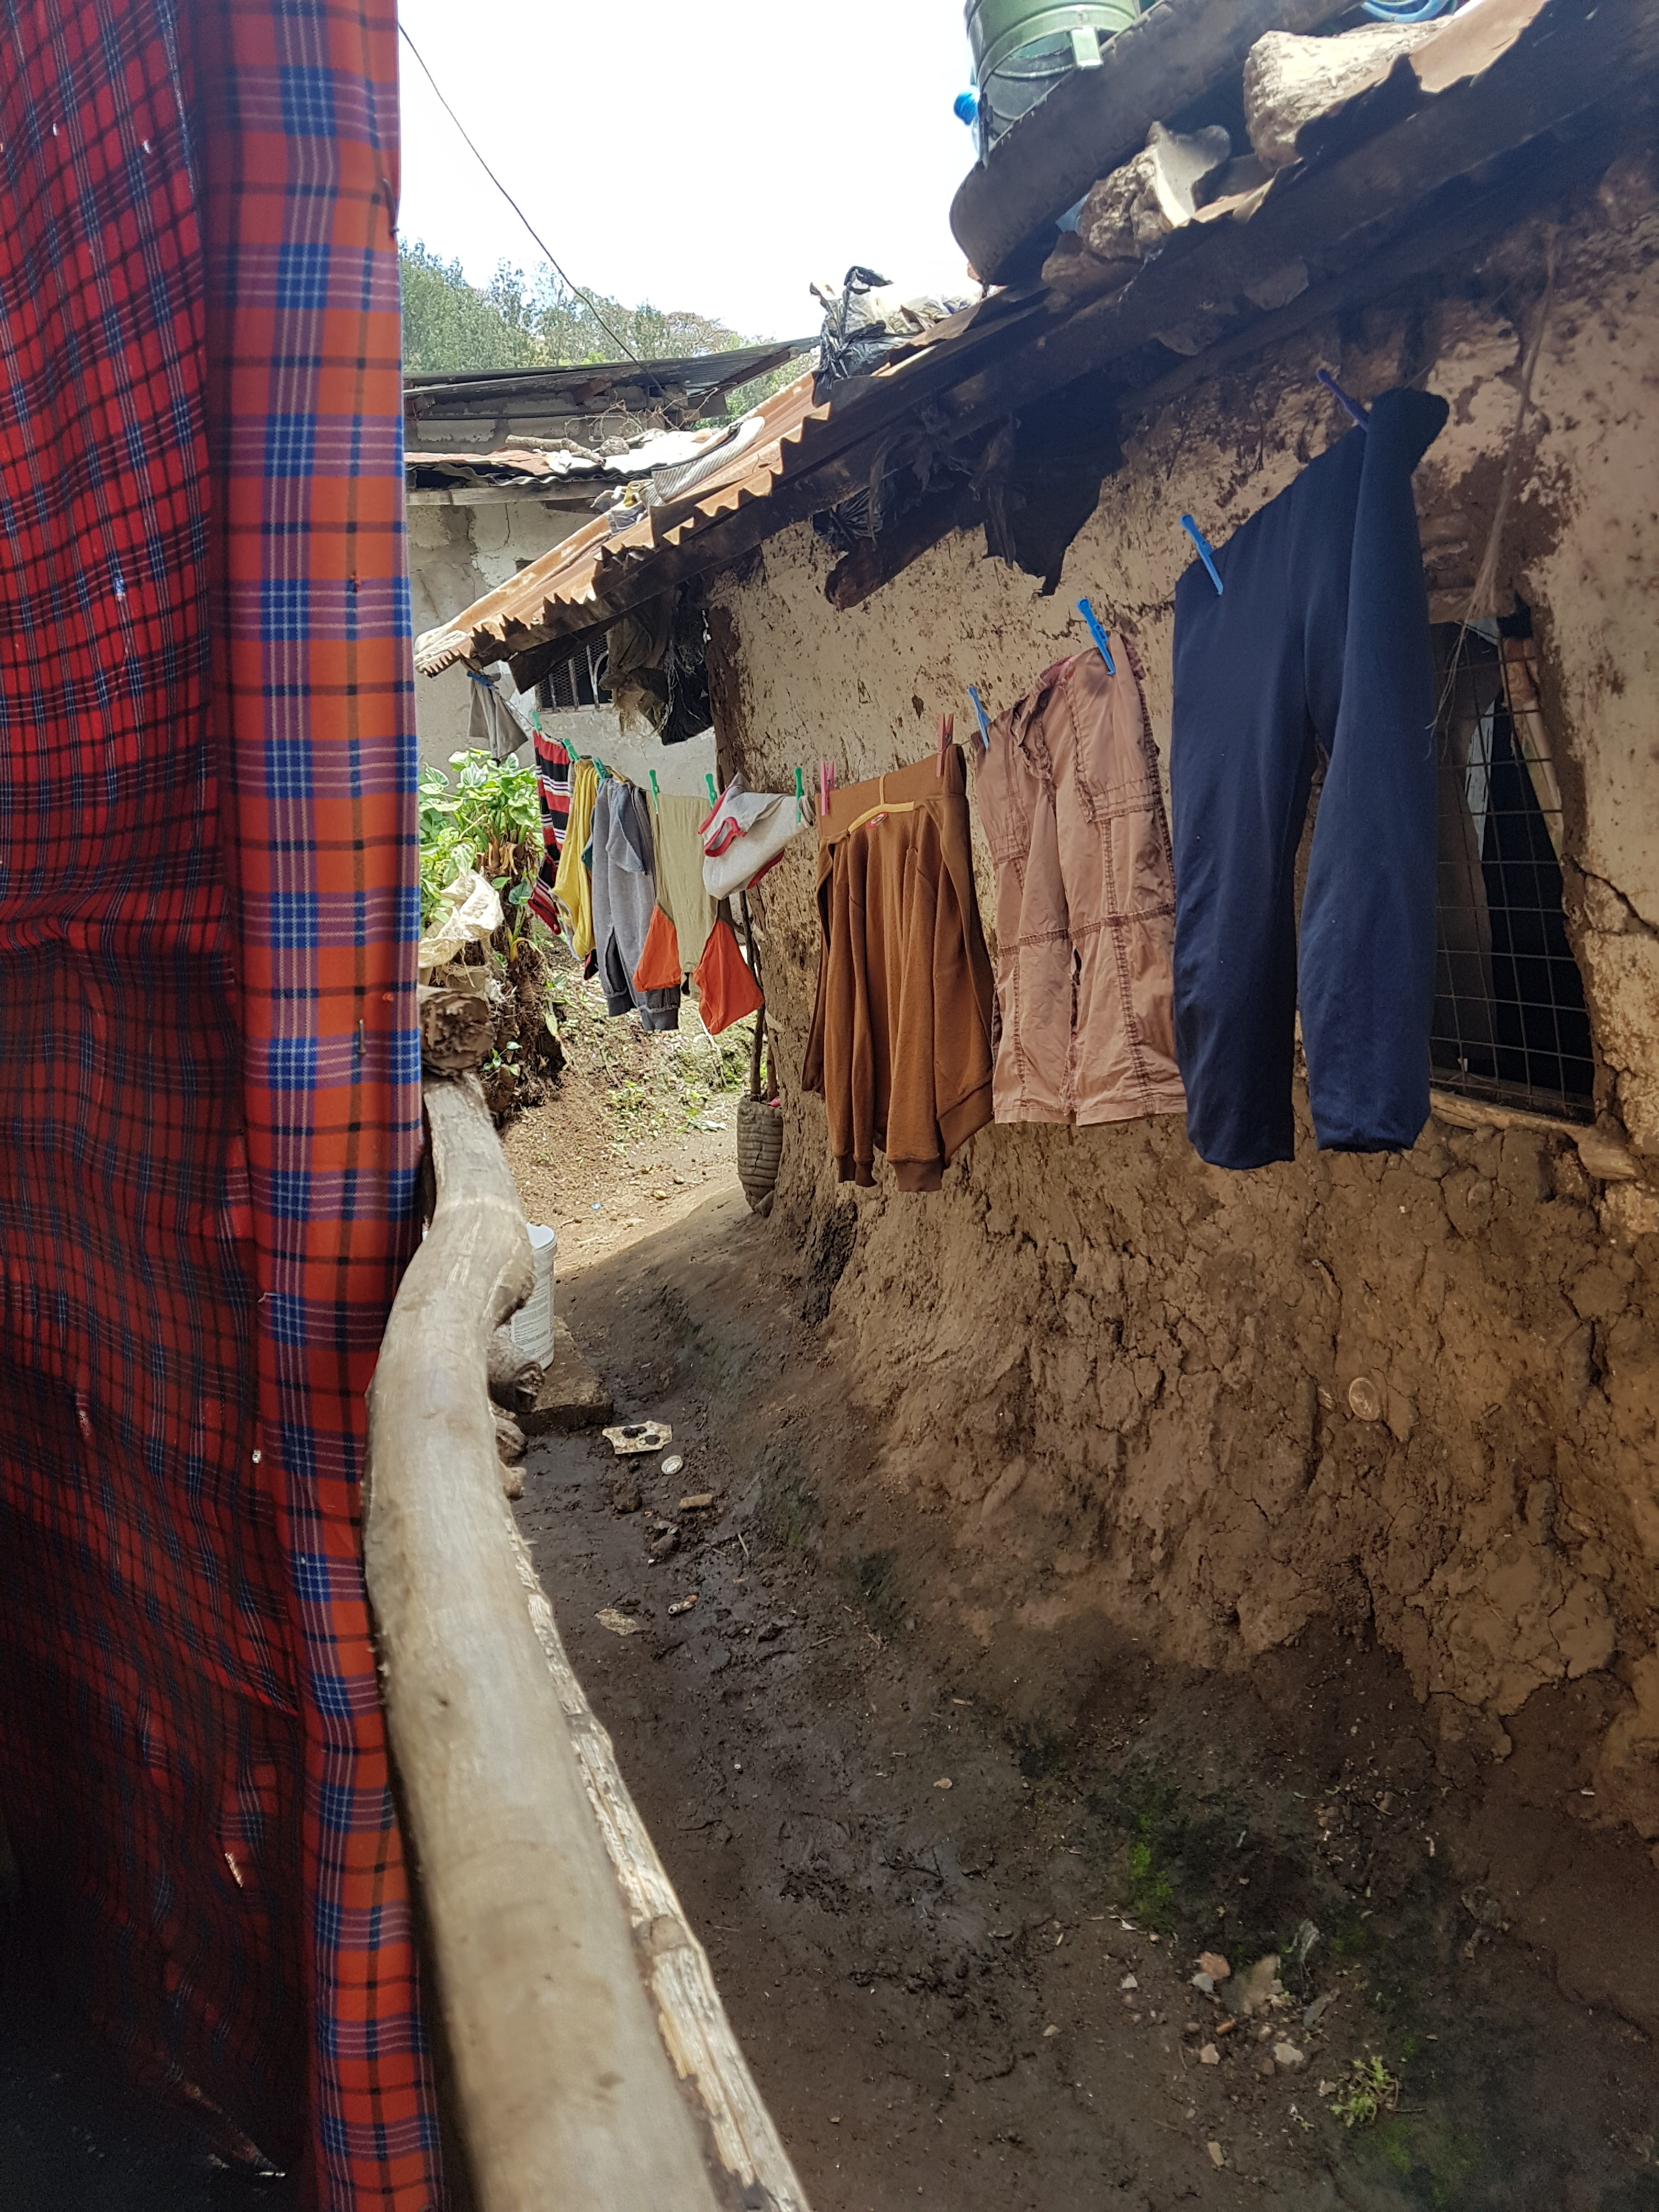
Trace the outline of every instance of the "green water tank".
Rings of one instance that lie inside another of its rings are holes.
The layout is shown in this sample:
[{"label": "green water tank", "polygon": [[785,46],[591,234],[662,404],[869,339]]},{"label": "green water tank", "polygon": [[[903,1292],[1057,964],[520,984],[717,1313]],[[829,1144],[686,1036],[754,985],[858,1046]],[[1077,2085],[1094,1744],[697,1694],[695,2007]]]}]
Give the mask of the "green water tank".
[{"label": "green water tank", "polygon": [[1077,68],[1099,65],[1101,46],[1135,21],[1140,10],[1139,0],[967,0],[965,13],[978,89],[981,143],[988,146],[1014,121],[1038,103],[1057,82]]}]

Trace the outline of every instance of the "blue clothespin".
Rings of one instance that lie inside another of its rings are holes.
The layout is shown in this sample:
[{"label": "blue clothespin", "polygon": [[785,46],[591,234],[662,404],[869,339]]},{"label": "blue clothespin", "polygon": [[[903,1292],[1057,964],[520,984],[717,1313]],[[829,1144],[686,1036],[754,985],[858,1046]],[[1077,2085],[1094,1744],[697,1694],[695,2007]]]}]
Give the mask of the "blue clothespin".
[{"label": "blue clothespin", "polygon": [[988,751],[990,723],[976,687],[970,684],[967,689],[976,715],[983,749]]},{"label": "blue clothespin", "polygon": [[1094,643],[1099,651],[1109,673],[1115,674],[1115,665],[1109,647],[1108,634],[1100,623],[1088,599],[1084,597],[1077,602],[1078,611],[1082,614]]},{"label": "blue clothespin", "polygon": [[1316,374],[1317,379],[1340,403],[1358,427],[1364,429],[1368,428],[1369,418],[1365,410],[1346,393],[1327,370],[1321,368]]},{"label": "blue clothespin", "polygon": [[1193,541],[1219,596],[1224,592],[1224,585],[1210,544],[1198,528],[1191,514],[1183,513],[1180,518],[1181,525]]}]

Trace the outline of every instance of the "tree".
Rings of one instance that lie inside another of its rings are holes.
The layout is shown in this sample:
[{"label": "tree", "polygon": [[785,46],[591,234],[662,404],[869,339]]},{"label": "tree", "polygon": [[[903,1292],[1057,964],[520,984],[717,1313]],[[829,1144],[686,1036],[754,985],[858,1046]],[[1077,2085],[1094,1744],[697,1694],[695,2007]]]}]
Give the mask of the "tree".
[{"label": "tree", "polygon": [[410,372],[501,370],[543,365],[545,358],[538,336],[515,309],[509,289],[501,284],[501,272],[488,291],[481,292],[466,282],[459,261],[446,264],[419,243],[400,246],[399,258],[403,304],[404,365]]},{"label": "tree", "polygon": [[446,263],[419,241],[399,248],[404,311],[404,363],[409,372],[474,372],[617,360],[625,348],[641,359],[696,356],[726,350],[744,342],[737,331],[690,310],[662,311],[645,303],[631,308],[603,295],[594,295],[598,310],[570,294],[544,263],[532,276],[503,260],[482,290],[468,283],[458,260]]}]

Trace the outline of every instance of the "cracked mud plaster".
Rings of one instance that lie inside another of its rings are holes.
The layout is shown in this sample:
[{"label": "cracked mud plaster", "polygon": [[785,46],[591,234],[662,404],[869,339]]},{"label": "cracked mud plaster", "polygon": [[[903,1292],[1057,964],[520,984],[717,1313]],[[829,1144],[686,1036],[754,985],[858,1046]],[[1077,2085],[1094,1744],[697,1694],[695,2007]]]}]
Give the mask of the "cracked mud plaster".
[{"label": "cracked mud plaster", "polygon": [[[854,1237],[827,1310],[884,1433],[885,1483],[952,1528],[961,1632],[988,1641],[1011,1622],[1055,1634],[1102,1613],[1174,1659],[1237,1665],[1325,1615],[1397,1652],[1449,1735],[1504,1755],[1504,1723],[1540,1686],[1610,1668],[1624,1695],[1604,1741],[1583,1747],[1599,1817],[1659,1837],[1659,1663],[1649,1603],[1659,1544],[1659,721],[1653,606],[1659,603],[1652,390],[1659,354],[1659,230],[1650,191],[1630,186],[1613,221],[1602,197],[1556,235],[1558,282],[1499,578],[1533,605],[1565,799],[1569,916],[1592,1006],[1602,1109],[1623,1116],[1644,1168],[1637,1182],[1594,1182],[1565,1134],[1431,1125],[1409,1156],[1318,1156],[1304,1110],[1295,1163],[1232,1176],[1200,1163],[1176,1120],[1075,1132],[1026,1127],[982,1132],[933,1197],[859,1193]],[[1516,416],[1516,365],[1540,288],[1538,228],[1516,233],[1459,291],[1312,330],[1136,425],[1052,599],[957,534],[849,615],[823,600],[830,553],[801,526],[714,591],[722,759],[759,787],[791,788],[794,767],[832,757],[843,782],[927,755],[942,709],[969,727],[968,684],[997,712],[1083,635],[1071,607],[1081,592],[1141,650],[1155,733],[1167,756],[1172,586],[1188,556],[1179,514],[1223,538],[1346,427],[1313,380],[1322,363],[1363,394],[1422,374],[1454,415],[1418,478],[1426,535],[1463,543],[1472,583]],[[817,963],[808,839],[761,890],[765,968],[789,1121],[777,1219],[805,1247],[839,1206],[820,1109],[797,1080]],[[981,907],[994,912],[981,846]]]}]

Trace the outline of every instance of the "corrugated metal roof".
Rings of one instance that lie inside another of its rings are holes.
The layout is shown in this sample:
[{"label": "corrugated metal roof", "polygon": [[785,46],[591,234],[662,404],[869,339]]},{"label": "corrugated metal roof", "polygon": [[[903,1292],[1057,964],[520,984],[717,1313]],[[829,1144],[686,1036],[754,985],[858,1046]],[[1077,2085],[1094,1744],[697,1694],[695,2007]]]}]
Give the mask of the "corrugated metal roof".
[{"label": "corrugated metal roof", "polygon": [[577,447],[544,447],[538,442],[510,445],[487,453],[431,453],[412,449],[407,453],[407,481],[411,495],[464,495],[485,489],[514,491],[533,498],[563,483],[619,485],[693,465],[712,447],[731,439],[730,426],[696,431],[670,431],[628,441],[618,452],[599,452]]},{"label": "corrugated metal roof", "polygon": [[816,339],[795,339],[690,357],[580,364],[506,371],[410,374],[404,380],[404,410],[412,444],[422,442],[446,426],[453,437],[457,424],[475,422],[526,425],[533,420],[581,417],[611,408],[638,413],[662,408],[670,414],[704,410],[722,394],[774,368],[816,343]]},{"label": "corrugated metal roof", "polygon": [[812,399],[813,375],[810,371],[755,410],[750,435],[732,434],[729,450],[709,453],[708,471],[658,505],[635,509],[638,519],[620,528],[623,515],[615,509],[576,532],[475,605],[444,629],[428,633],[416,643],[416,668],[430,676],[465,657],[487,661],[502,657],[490,645],[509,651],[548,630],[570,627],[554,611],[590,607],[594,622],[604,619],[603,588],[610,573],[643,559],[750,500],[766,496],[786,468],[809,422],[827,421],[831,409]]},{"label": "corrugated metal roof", "polygon": [[[465,657],[481,667],[510,658],[520,683],[534,679],[537,648],[599,625],[682,579],[738,556],[773,532],[913,465],[924,480],[941,451],[972,463],[990,435],[1037,400],[1090,379],[1091,407],[1165,398],[1268,340],[1468,252],[1513,225],[1520,211],[1595,159],[1595,134],[1583,149],[1560,127],[1604,104],[1632,100],[1659,70],[1659,12],[1641,0],[1484,0],[1441,24],[1386,79],[1323,110],[1313,146],[1267,182],[1211,203],[1125,283],[1098,295],[1004,291],[903,346],[878,371],[836,386],[827,404],[815,404],[808,374],[766,403],[752,443],[711,456],[709,471],[629,520],[617,512],[590,525],[416,646],[416,667],[430,674]],[[775,505],[747,525],[743,512],[759,499]]]},{"label": "corrugated metal roof", "polygon": [[641,502],[632,524],[616,508],[576,532],[446,625],[416,640],[416,668],[429,676],[465,658],[483,667],[548,638],[597,625],[639,599],[640,568],[758,499],[768,498],[780,482],[817,464],[835,446],[852,443],[885,419],[905,413],[921,368],[963,350],[964,370],[977,356],[982,321],[997,328],[1043,307],[1041,298],[1004,295],[952,316],[921,336],[902,342],[878,370],[840,386],[822,404],[813,398],[814,372],[809,371],[763,404],[691,474],[672,473],[648,507]]}]

